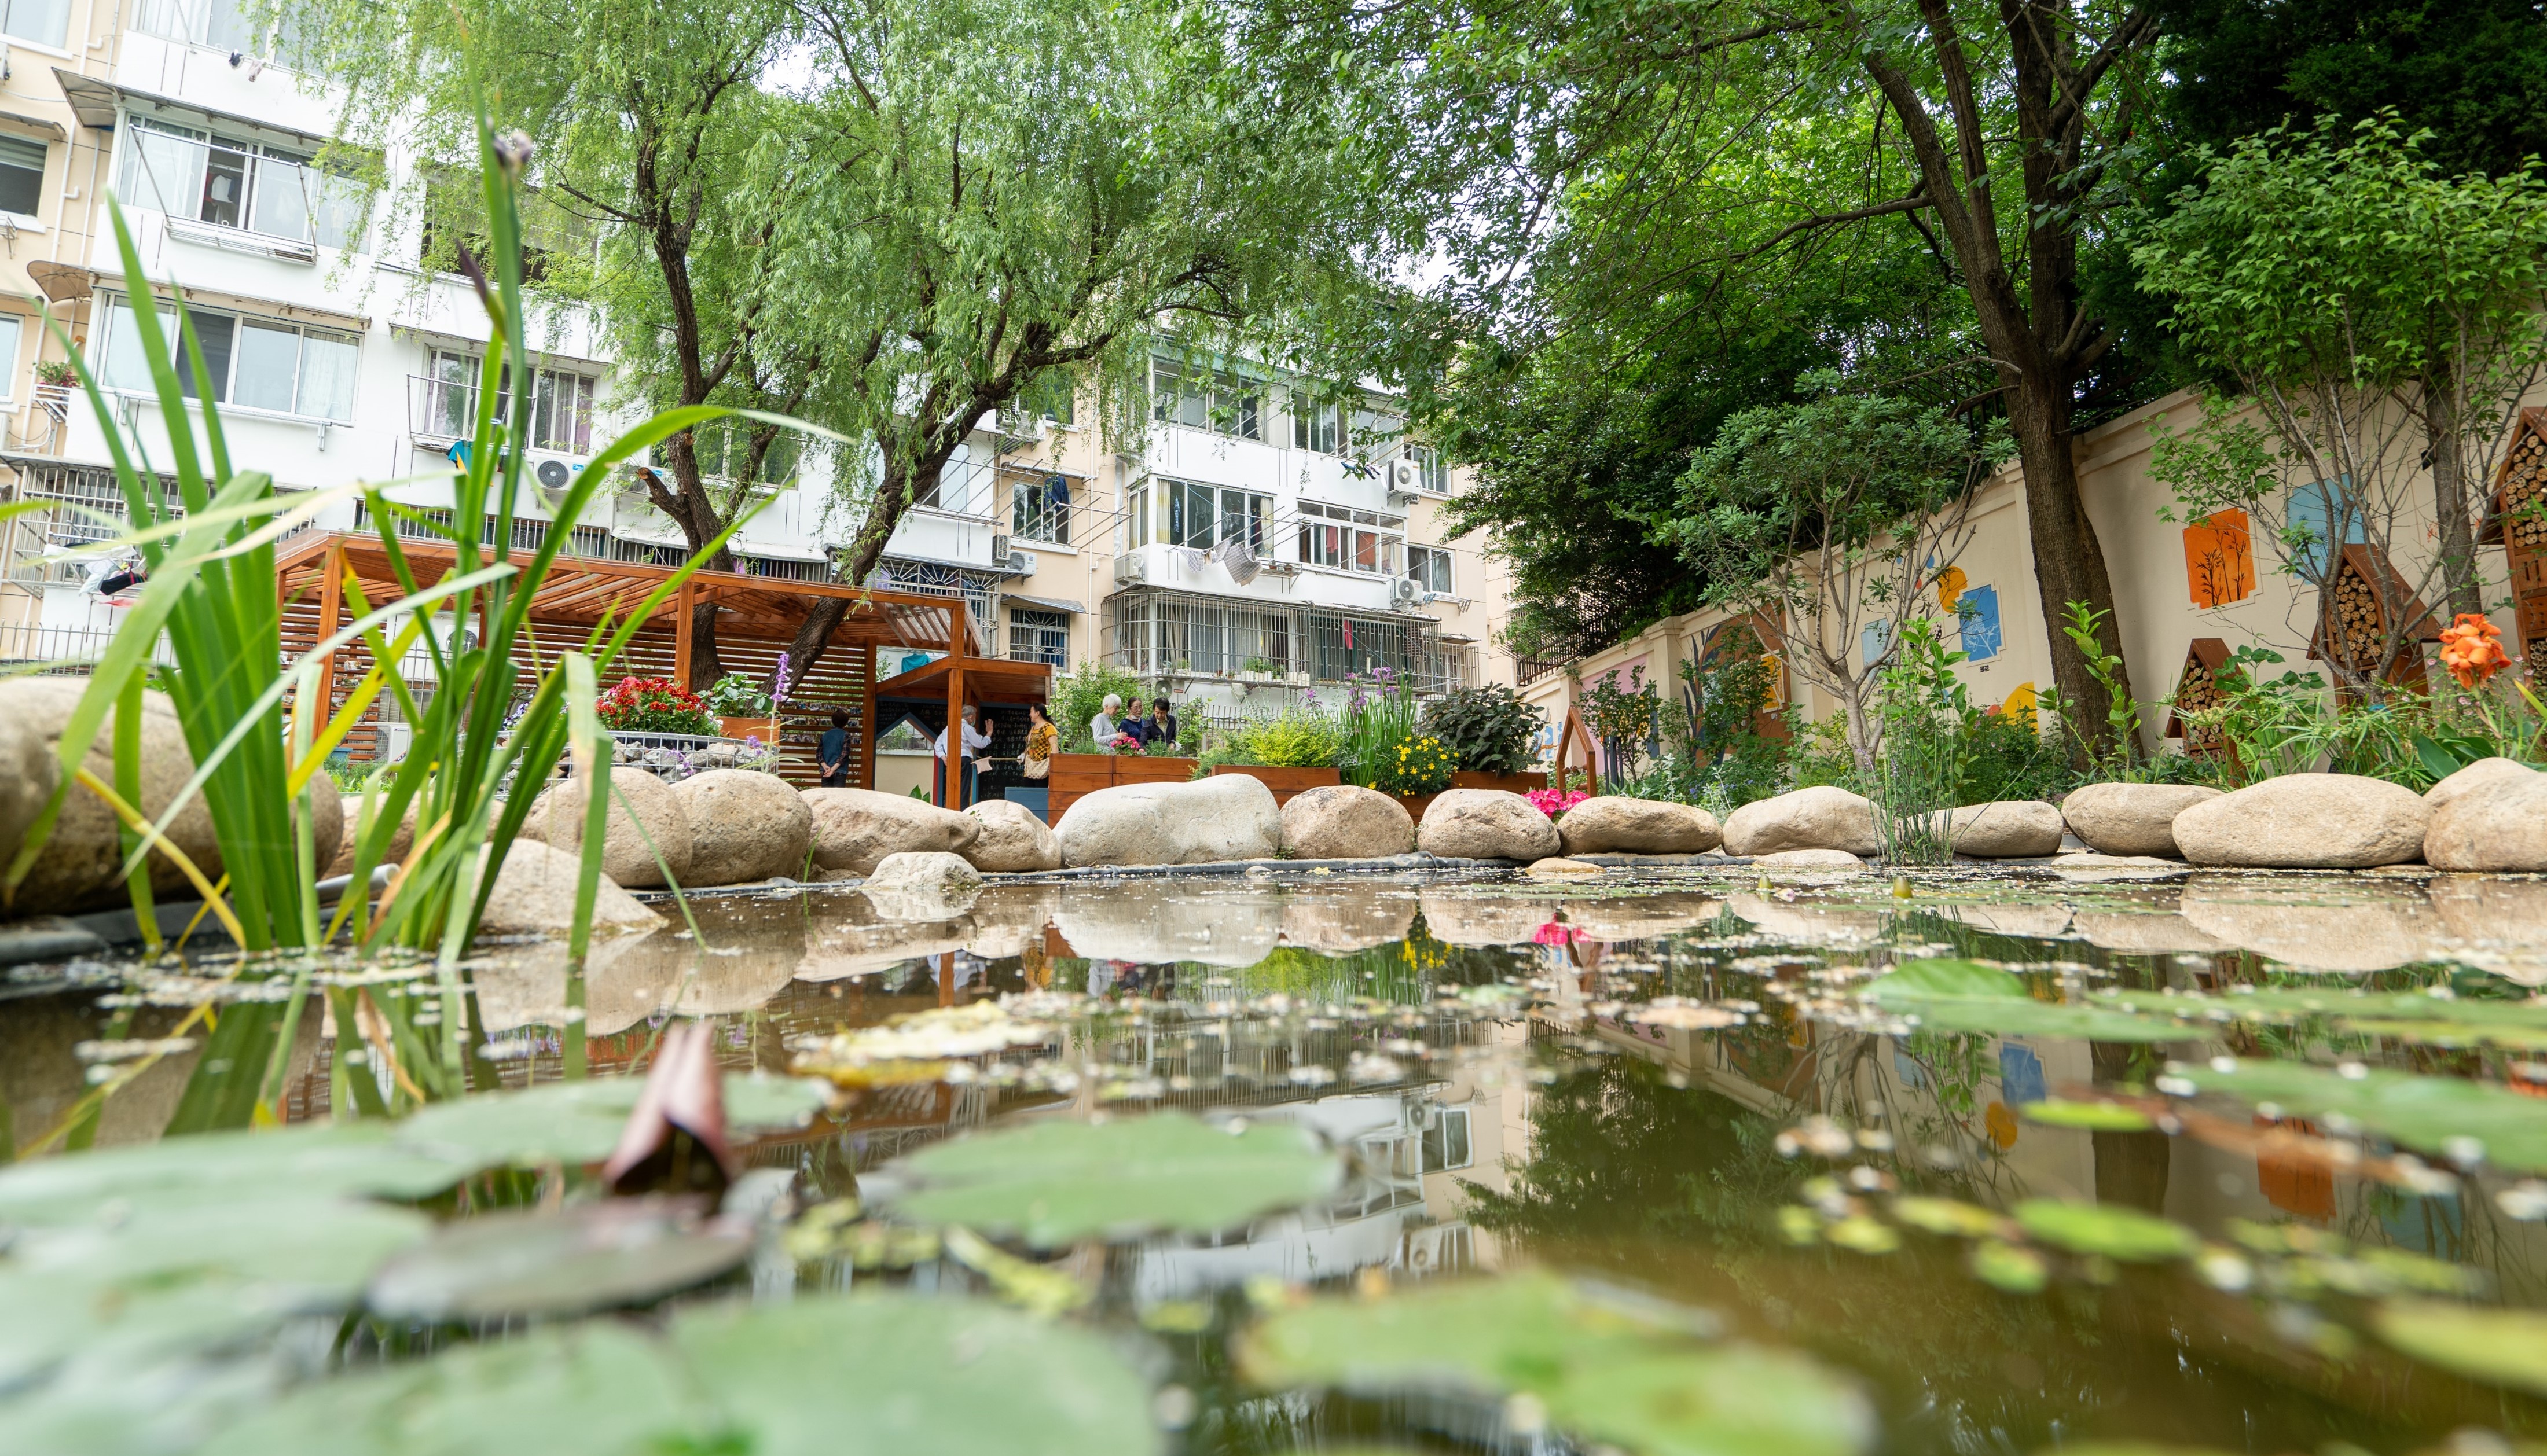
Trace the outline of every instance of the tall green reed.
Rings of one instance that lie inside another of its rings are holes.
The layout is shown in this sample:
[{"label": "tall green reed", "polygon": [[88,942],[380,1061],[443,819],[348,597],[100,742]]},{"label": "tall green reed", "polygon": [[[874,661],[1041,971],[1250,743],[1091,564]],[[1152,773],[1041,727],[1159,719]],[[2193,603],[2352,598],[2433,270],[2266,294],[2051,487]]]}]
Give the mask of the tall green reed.
[{"label": "tall green reed", "polygon": [[[490,324],[466,465],[451,472],[450,527],[363,482],[283,497],[266,472],[234,467],[183,294],[171,287],[174,326],[202,412],[201,441],[151,287],[133,291],[138,339],[165,427],[182,508],[171,513],[118,427],[113,407],[85,357],[61,335],[106,441],[131,525],[114,545],[141,553],[148,583],[107,646],[59,741],[60,784],[0,879],[0,895],[24,883],[75,785],[106,801],[127,826],[125,875],[144,926],[153,926],[145,860],[157,851],[182,868],[249,960],[241,974],[294,978],[291,996],[232,1004],[218,1017],[202,1065],[263,1069],[264,1077],[197,1075],[181,1099],[171,1133],[268,1120],[279,1114],[284,1063],[300,1022],[314,962],[299,954],[345,934],[365,958],[393,949],[431,955],[436,993],[429,1002],[330,988],[340,1039],[364,1038],[395,1073],[393,1097],[338,1070],[343,1092],[364,1112],[489,1083],[492,1071],[468,1051],[481,1039],[463,962],[505,855],[524,825],[539,784],[572,745],[594,783],[607,783],[609,755],[592,707],[598,684],[658,608],[747,521],[747,514],[626,611],[593,625],[579,649],[542,663],[530,609],[574,526],[615,469],[668,436],[732,415],[827,434],[793,419],[712,405],[662,411],[606,446],[575,476],[538,548],[518,557],[511,546],[524,461],[501,403],[533,398],[525,330],[518,150],[501,145],[482,113],[479,145],[493,277],[463,258]],[[286,667],[274,545],[357,495],[366,502],[398,595],[376,606],[350,571],[340,584],[351,620]],[[331,916],[318,898],[311,788],[330,754],[385,692],[413,727],[405,759],[372,774],[351,814],[351,884]],[[154,681],[173,705],[197,769],[155,822],[138,811],[139,694]],[[581,851],[570,959],[578,970],[588,944],[608,799],[595,793]],[[221,856],[218,883],[165,839],[167,827],[198,792],[207,804]],[[373,658],[340,707],[320,701],[321,663],[359,640]],[[428,581],[401,546],[401,531],[449,540],[453,564]],[[375,904],[367,891],[411,807],[413,842]],[[114,783],[86,772],[85,755],[118,707]],[[121,207],[110,207],[126,278],[147,280]],[[398,669],[419,645],[429,660],[434,691],[420,704]],[[153,649],[164,633],[174,664],[153,670]],[[531,678],[527,709],[511,714],[524,676]],[[478,529],[492,518],[491,548]]]}]

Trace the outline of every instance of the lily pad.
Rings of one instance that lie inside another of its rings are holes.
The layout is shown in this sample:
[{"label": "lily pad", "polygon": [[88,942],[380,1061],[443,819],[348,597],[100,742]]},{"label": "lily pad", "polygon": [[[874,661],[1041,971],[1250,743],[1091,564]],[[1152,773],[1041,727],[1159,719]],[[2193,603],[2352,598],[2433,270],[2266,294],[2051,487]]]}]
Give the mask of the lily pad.
[{"label": "lily pad", "polygon": [[2119,1103],[2053,1098],[2021,1104],[2018,1111],[2028,1120],[2055,1127],[2092,1131],[2148,1131],[2154,1126],[2151,1118],[2137,1109]]},{"label": "lily pad", "polygon": [[2444,1301],[2395,1300],[2381,1305],[2372,1316],[2373,1328],[2390,1344],[2415,1358],[2473,1379],[2547,1397],[2547,1314],[2524,1310],[2485,1309]]},{"label": "lily pad", "polygon": [[2211,1066],[2188,1067],[2179,1073],[2202,1090],[2232,1094],[2249,1103],[2273,1103],[2286,1114],[2315,1119],[2343,1118],[2367,1132],[2427,1153],[2453,1156],[2477,1150],[2496,1166],[2524,1171],[2547,1169],[2547,1120],[2538,1101],[2497,1086],[2456,1077],[2363,1069],[2358,1076],[2292,1063],[2244,1059],[2228,1072]]},{"label": "lily pad", "polygon": [[748,1258],[753,1242],[749,1229],[735,1221],[703,1220],[696,1202],[652,1199],[599,1201],[555,1212],[506,1212],[460,1221],[382,1265],[369,1283],[364,1302],[376,1315],[433,1323],[563,1317],[651,1302],[729,1272]]},{"label": "lily pad", "polygon": [[1911,1002],[1943,998],[1994,997],[2021,1000],[2030,999],[2024,982],[2009,972],[1968,960],[1932,959],[1907,962],[1872,983],[1867,993],[1870,999],[1888,1008],[1908,1009]]},{"label": "lily pad", "polygon": [[2020,1227],[2035,1240],[2077,1254],[2099,1255],[2128,1262],[2163,1261],[2191,1256],[2199,1249],[2199,1240],[2191,1230],[2167,1220],[2127,1208],[2031,1198],[2018,1204],[2013,1213]]},{"label": "lily pad", "polygon": [[1871,1411],[1849,1386],[1804,1356],[1739,1344],[1707,1343],[1689,1333],[1695,1316],[1647,1301],[1603,1295],[1541,1273],[1423,1288],[1382,1299],[1327,1299],[1276,1315],[1242,1335],[1237,1350],[1241,1371],[1257,1385],[1278,1388],[1324,1385],[1366,1394],[1432,1389],[1534,1399],[1555,1427],[1647,1456],[1841,1456],[1864,1449],[1874,1435]]},{"label": "lily pad", "polygon": [[2489,1045],[2525,1049],[2547,1048],[2547,1001],[2438,996],[2423,992],[2348,992],[2331,988],[2268,987],[2231,995],[2170,994],[2133,990],[2100,991],[2090,998],[2098,1004],[2215,1024],[2234,1022],[2285,1023],[2323,1017],[2348,1032],[2439,1046]]},{"label": "lily pad", "polygon": [[[556,1162],[577,1167],[609,1156],[643,1090],[643,1078],[615,1077],[548,1084],[526,1091],[471,1097],[426,1107],[397,1127],[398,1145],[417,1153],[482,1166]],[[823,1107],[828,1093],[821,1083],[804,1079],[728,1075],[722,1084],[726,1116],[733,1129],[795,1127]]]},{"label": "lily pad", "polygon": [[1881,1010],[1916,1019],[1923,1028],[1935,1031],[2129,1042],[2187,1040],[2188,1031],[2165,1021],[2102,1007],[2037,1001],[2028,994],[2023,982],[2012,974],[1971,961],[1938,959],[1909,962],[1870,984],[1865,998]]},{"label": "lily pad", "polygon": [[477,1170],[475,1161],[399,1145],[390,1124],[302,1127],[278,1132],[214,1133],[166,1139],[152,1143],[38,1159],[0,1169],[0,1224],[92,1223],[109,1200],[133,1208],[157,1205],[191,1208],[216,1199],[348,1194],[411,1200],[432,1194]]},{"label": "lily pad", "polygon": [[966,1227],[1046,1248],[1092,1237],[1130,1238],[1161,1231],[1203,1235],[1231,1229],[1264,1214],[1315,1202],[1334,1193],[1343,1183],[1343,1160],[1309,1130],[1288,1123],[1257,1122],[1238,1130],[1178,1113],[1094,1123],[1052,1121],[936,1144],[861,1181],[872,1197],[906,1221]]}]

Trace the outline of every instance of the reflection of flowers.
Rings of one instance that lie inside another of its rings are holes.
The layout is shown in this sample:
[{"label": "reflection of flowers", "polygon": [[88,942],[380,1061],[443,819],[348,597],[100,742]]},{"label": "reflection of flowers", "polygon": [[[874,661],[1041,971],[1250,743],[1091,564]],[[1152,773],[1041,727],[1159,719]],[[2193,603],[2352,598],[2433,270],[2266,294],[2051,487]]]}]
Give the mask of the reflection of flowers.
[{"label": "reflection of flowers", "polygon": [[1541,925],[1534,934],[1534,943],[1542,946],[1563,946],[1581,942],[1589,938],[1588,931],[1582,928],[1569,926],[1559,921],[1550,921]]},{"label": "reflection of flowers", "polygon": [[2441,660],[2463,688],[2477,688],[2510,663],[2502,645],[2500,630],[2480,613],[2462,613],[2457,616],[2453,625],[2441,633]]},{"label": "reflection of flowers", "polygon": [[1564,813],[1592,796],[1585,790],[1539,789],[1527,792],[1526,797],[1532,805],[1552,819],[1559,817]]}]

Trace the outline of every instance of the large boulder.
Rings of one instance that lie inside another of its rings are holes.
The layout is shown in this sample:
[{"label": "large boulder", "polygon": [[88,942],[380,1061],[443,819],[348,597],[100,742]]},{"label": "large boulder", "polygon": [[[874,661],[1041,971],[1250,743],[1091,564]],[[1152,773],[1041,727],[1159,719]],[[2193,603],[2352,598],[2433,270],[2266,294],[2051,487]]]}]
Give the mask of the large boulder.
[{"label": "large boulder", "polygon": [[2446,870],[2493,873],[2535,873],[2547,871],[2547,776],[2498,758],[2465,768],[2434,787],[2433,795],[2494,763],[2505,764],[2510,772],[2497,770],[2443,802],[2431,815],[2422,843],[2422,858],[2433,867]]},{"label": "large boulder", "polygon": [[1070,806],[1055,828],[1065,864],[1071,867],[1172,865],[1274,857],[1281,844],[1281,816],[1271,790],[1260,780],[1248,775],[1220,775],[1190,781],[1118,785],[1091,792]]},{"label": "large boulder", "polygon": [[2419,860],[2432,814],[2429,806],[2415,792],[2390,781],[2354,775],[2304,773],[2279,776],[2192,806],[2178,814],[2172,826],[2177,845],[2188,862],[2205,866],[2272,868],[2364,868]]},{"label": "large boulder", "polygon": [[981,834],[961,853],[977,870],[996,873],[1013,873],[1055,870],[1063,865],[1059,842],[1053,831],[1040,817],[1022,805],[1003,799],[982,802],[963,812],[981,823]]},{"label": "large boulder", "polygon": [[2468,765],[2442,779],[2423,795],[2425,802],[2436,814],[2454,801],[2472,792],[2513,788],[2536,778],[2536,771],[2508,757],[2491,756]]},{"label": "large boulder", "polygon": [[[483,934],[567,935],[573,920],[579,863],[577,856],[536,840],[516,839],[499,868],[479,928]],[[650,929],[662,924],[661,916],[634,899],[605,873],[598,879],[592,922],[595,931]]]},{"label": "large boulder", "polygon": [[1378,858],[1407,853],[1414,845],[1416,834],[1414,819],[1398,799],[1364,787],[1340,785],[1315,787],[1299,793],[1280,808],[1281,839],[1292,858],[1307,860]]},{"label": "large boulder", "polygon": [[2340,899],[2327,896],[2324,885],[2242,877],[2204,876],[2189,884],[2179,899],[2179,913],[2192,928],[2224,943],[2274,959],[2290,969],[2350,973],[2389,970],[2445,954],[2449,927],[2416,886],[2355,879]]},{"label": "large boulder", "polygon": [[1284,900],[1279,932],[1285,943],[1332,955],[1341,955],[1402,940],[1409,933],[1418,902],[1415,896],[1398,887],[1350,885],[1306,887],[1293,892]]},{"label": "large boulder", "polygon": [[882,917],[896,921],[940,921],[964,914],[981,895],[985,883],[979,870],[959,855],[941,851],[905,851],[886,856],[859,889]]},{"label": "large boulder", "polygon": [[1521,795],[1501,791],[1452,789],[1437,795],[1427,808],[1416,838],[1420,850],[1446,858],[1500,859],[1528,863],[1557,855],[1563,845],[1556,824]]},{"label": "large boulder", "polygon": [[1728,816],[1722,826],[1723,848],[1733,856],[1756,856],[1800,849],[1833,849],[1864,857],[1880,853],[1872,804],[1866,798],[1833,786],[1816,786],[1741,806]]},{"label": "large boulder", "polygon": [[2058,851],[2065,828],[2062,812],[2050,803],[2038,801],[2000,801],[1957,808],[1951,815],[1952,845],[1955,853],[1981,858],[2013,858],[2050,856]]},{"label": "large boulder", "polygon": [[1712,814],[1690,805],[1618,796],[1600,796],[1578,803],[1556,821],[1563,850],[1568,855],[1599,852],[1668,854],[1701,853],[1717,847],[1722,831]]},{"label": "large boulder", "polygon": [[[402,863],[412,848],[416,830],[417,800],[411,799],[392,831],[387,847],[378,865],[394,867]],[[349,875],[353,870],[356,847],[356,823],[359,818],[361,799],[357,796],[343,811],[344,828],[338,852],[322,878]],[[526,821],[522,838],[537,839],[536,826]]]},{"label": "large boulder", "polygon": [[[0,866],[15,856],[61,778],[57,755],[59,737],[88,684],[86,679],[26,677],[0,680]],[[101,908],[128,903],[128,892],[116,873],[122,858],[118,820],[103,799],[74,784],[44,847],[18,888],[9,914],[18,915]],[[138,808],[154,821],[163,815],[195,769],[175,709],[162,693],[144,692],[140,735]],[[224,872],[209,810],[198,793],[165,830],[167,839],[211,881]],[[115,782],[113,747],[118,714],[110,711],[83,758],[83,766],[103,783]],[[173,861],[156,851],[148,859],[154,895],[193,899],[199,894]]]},{"label": "large boulder", "polygon": [[319,867],[318,878],[326,878],[328,870],[346,844],[348,819],[342,793],[332,779],[322,770],[309,781],[314,865]]},{"label": "large boulder", "polygon": [[813,814],[814,862],[823,870],[863,876],[872,873],[882,858],[897,852],[961,852],[971,846],[982,831],[982,820],[909,797],[857,789],[817,789],[803,791],[802,797]]},{"label": "large boulder", "polygon": [[[682,885],[690,884],[693,841],[687,814],[672,788],[647,769],[622,765],[612,770],[612,803],[608,806],[602,863],[603,873],[625,888],[659,888],[666,885],[665,870]],[[579,774],[544,790],[530,812],[525,834],[571,854],[579,851],[585,820],[587,776]]]},{"label": "large boulder", "polygon": [[2201,786],[2124,783],[2096,783],[2078,787],[2064,798],[2059,808],[2071,832],[2093,849],[2106,855],[2182,857],[2172,826],[2177,815],[2194,806],[2223,797],[2221,790]]},{"label": "large boulder", "polygon": [[798,791],[774,775],[753,770],[711,769],[673,785],[673,793],[687,820],[691,842],[691,868],[682,883],[702,887],[750,883],[780,877],[799,878],[804,872],[812,839],[813,814]]}]

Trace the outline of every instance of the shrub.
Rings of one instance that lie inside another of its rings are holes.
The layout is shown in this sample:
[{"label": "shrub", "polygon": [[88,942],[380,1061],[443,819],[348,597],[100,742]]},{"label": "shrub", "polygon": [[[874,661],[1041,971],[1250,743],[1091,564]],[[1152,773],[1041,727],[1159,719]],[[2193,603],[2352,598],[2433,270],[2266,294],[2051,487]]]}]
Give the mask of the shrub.
[{"label": "shrub", "polygon": [[1090,723],[1109,693],[1128,701],[1134,697],[1150,697],[1138,678],[1126,669],[1099,662],[1082,662],[1072,673],[1054,678],[1051,689],[1048,714],[1073,751],[1102,751],[1089,738]]},{"label": "shrub", "polygon": [[1254,762],[1268,767],[1334,768],[1346,745],[1342,728],[1327,715],[1308,711],[1294,711],[1252,727],[1246,737]]},{"label": "shrub", "polygon": [[1456,763],[1449,749],[1439,739],[1426,733],[1403,738],[1382,753],[1371,786],[1383,793],[1408,796],[1437,794],[1449,787]]},{"label": "shrub", "polygon": [[1459,769],[1508,775],[1528,771],[1534,766],[1536,739],[1544,720],[1537,706],[1524,702],[1508,685],[1455,689],[1431,705],[1424,717],[1424,728],[1449,748]]},{"label": "shrub", "polygon": [[602,727],[615,731],[646,732],[714,736],[717,728],[701,697],[666,678],[626,677],[596,701],[596,712]]},{"label": "shrub", "polygon": [[772,714],[773,704],[770,695],[761,689],[753,677],[740,672],[729,672],[716,681],[703,697],[707,710],[719,717],[766,718]]}]

